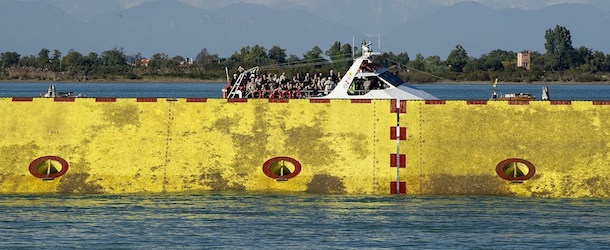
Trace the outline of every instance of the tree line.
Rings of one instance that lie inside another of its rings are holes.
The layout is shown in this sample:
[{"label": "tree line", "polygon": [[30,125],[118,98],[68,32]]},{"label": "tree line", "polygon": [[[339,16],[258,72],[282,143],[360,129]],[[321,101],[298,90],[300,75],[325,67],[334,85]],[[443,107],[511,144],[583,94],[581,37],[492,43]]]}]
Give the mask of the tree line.
[{"label": "tree line", "polygon": [[[189,81],[224,81],[228,68],[230,72],[236,72],[239,67],[247,68],[258,66],[273,73],[285,72],[289,75],[306,72],[314,73],[330,71],[345,72],[351,64],[353,56],[360,53],[359,48],[336,41],[325,51],[316,45],[300,57],[293,54],[287,55],[286,50],[278,46],[267,49],[260,45],[248,46],[242,48],[229,57],[222,58],[216,54],[211,54],[204,47],[194,59],[158,53],[149,58],[145,58],[139,53],[127,56],[122,48],[116,47],[98,54],[93,52],[85,55],[71,49],[65,56],[60,51],[43,48],[36,56],[22,56],[15,52],[0,52],[0,80],[84,81],[162,80]],[[565,27],[557,25],[554,29],[548,29],[545,33],[545,53],[530,51],[531,65],[530,71],[517,66],[517,52],[496,49],[477,58],[468,55],[467,51],[458,43],[444,61],[437,55],[425,57],[421,54],[417,54],[412,60],[406,52],[395,54],[389,51],[374,59],[375,63],[380,64],[398,72],[403,79],[415,83],[451,81],[490,81],[496,78],[511,82],[563,81],[582,82],[606,82],[610,73],[610,55],[584,47],[573,48],[570,31]]]}]

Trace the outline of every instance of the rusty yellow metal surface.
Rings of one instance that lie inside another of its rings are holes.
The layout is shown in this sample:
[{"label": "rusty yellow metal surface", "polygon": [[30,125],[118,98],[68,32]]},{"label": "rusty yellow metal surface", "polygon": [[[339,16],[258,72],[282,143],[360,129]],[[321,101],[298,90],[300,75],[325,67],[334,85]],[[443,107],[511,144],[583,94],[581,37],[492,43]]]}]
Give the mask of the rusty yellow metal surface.
[{"label": "rusty yellow metal surface", "polygon": [[[271,103],[267,100],[250,100],[246,103],[230,103],[223,99],[211,99],[206,102],[188,102],[184,99],[171,100],[159,99],[155,102],[138,102],[134,99],[119,99],[115,102],[98,102],[90,98],[77,99],[73,102],[56,102],[52,99],[35,99],[31,102],[14,102],[7,98],[0,100],[0,109],[5,113],[0,124],[0,130],[5,135],[0,142],[0,154],[6,164],[0,167],[0,193],[103,193],[172,192],[207,190],[228,190],[287,191],[323,193],[359,193],[374,194],[387,192],[388,151],[392,147],[387,145],[389,128],[396,121],[387,115],[389,108],[387,102],[379,101],[352,104],[350,100],[338,100],[331,103],[311,103],[307,100],[292,100],[288,103]],[[29,163],[39,157],[48,155],[61,157],[70,163],[68,173],[52,181],[42,181],[28,173]],[[286,156],[296,159],[304,167],[297,177],[281,182],[266,176],[261,169],[264,161],[277,156]]]},{"label": "rusty yellow metal surface", "polygon": [[[465,101],[447,101],[446,104],[425,104],[425,102],[410,102],[408,119],[414,128],[410,129],[408,144],[410,158],[407,184],[412,193],[428,194],[495,195],[510,195],[548,197],[610,197],[610,179],[606,174],[610,169],[609,159],[610,147],[610,124],[606,117],[610,117],[610,105],[594,105],[589,101],[572,101],[570,105],[553,105],[549,102],[541,101],[530,102],[529,105],[513,105],[503,101],[491,101],[486,105],[477,105],[469,104]],[[512,183],[499,178],[494,169],[498,163],[508,158],[517,158],[527,160],[535,166],[537,172],[532,178],[521,183]]]},{"label": "rusty yellow metal surface", "polygon": [[[59,102],[52,99],[36,98],[31,101],[15,102],[8,98],[0,98],[0,155],[4,163],[0,166],[0,193],[127,193],[150,192],[192,192],[214,190],[356,194],[390,194],[390,182],[396,181],[396,168],[390,167],[390,154],[396,153],[396,141],[390,139],[390,127],[396,126],[396,114],[390,112],[390,100],[355,103],[349,100],[332,100],[328,103],[313,103],[308,100],[292,100],[278,103],[263,99],[233,102],[222,99],[209,99],[205,102],[189,102],[185,99],[158,99],[154,102],[138,102],[135,98],[118,99],[114,102],[97,102],[92,98],[78,98],[71,102]],[[407,128],[407,140],[400,142],[400,153],[406,155],[407,167],[400,170],[400,180],[406,182],[407,194],[470,195],[507,195],[553,197],[610,197],[609,159],[610,155],[610,105],[595,105],[587,101],[574,101],[569,105],[553,105],[549,102],[535,101],[525,105],[512,105],[505,101],[489,102],[484,105],[469,104],[465,101],[447,101],[443,104],[428,104],[424,101],[407,101],[407,113],[399,115],[401,126]],[[501,178],[494,172],[498,163],[511,157],[529,161],[536,167],[536,175],[520,183],[512,183]],[[30,174],[28,167],[31,162],[41,156],[59,156],[70,164],[66,174],[53,180],[44,181]],[[286,181],[279,181],[265,175],[262,164],[277,156],[291,157],[302,165],[300,174]]]}]

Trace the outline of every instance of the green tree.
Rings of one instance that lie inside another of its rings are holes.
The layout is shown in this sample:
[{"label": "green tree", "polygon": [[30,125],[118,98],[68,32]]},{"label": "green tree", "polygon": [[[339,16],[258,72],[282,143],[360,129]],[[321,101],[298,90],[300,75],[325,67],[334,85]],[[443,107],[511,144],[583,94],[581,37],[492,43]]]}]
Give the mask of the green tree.
[{"label": "green tree", "polygon": [[350,55],[350,57],[353,53],[353,49],[351,45],[349,44],[343,44],[341,47],[341,53],[339,54],[346,55]]},{"label": "green tree", "polygon": [[481,59],[473,58],[475,59],[469,60],[469,61],[465,66],[463,70],[465,72],[471,73],[474,72],[481,71],[485,68],[484,64]]},{"label": "green tree", "polygon": [[174,66],[174,62],[172,62],[168,55],[164,53],[154,53],[149,62],[149,67],[152,69],[159,70],[163,68],[164,72],[168,72],[166,70],[173,67]]},{"label": "green tree", "polygon": [[261,65],[262,65],[264,60],[267,59],[267,53],[265,48],[259,45],[255,45],[254,47],[247,46],[240,49],[239,58],[241,62],[246,63],[250,66]]},{"label": "green tree", "polygon": [[443,72],[445,67],[444,66],[439,56],[430,56],[425,59],[425,67],[426,71],[433,73],[439,73]]},{"label": "green tree", "polygon": [[318,46],[314,46],[311,50],[307,51],[303,56],[303,61],[307,62],[308,63],[312,63],[318,65],[323,63],[327,61],[322,56],[323,52]]},{"label": "green tree", "polygon": [[50,60],[51,66],[53,71],[57,71],[58,72],[62,70],[61,60],[62,54],[59,50],[55,49],[53,53],[53,56]]},{"label": "green tree", "polygon": [[547,56],[546,67],[547,69],[559,71],[563,70],[568,69],[572,62],[572,57],[574,50],[572,46],[571,36],[570,31],[566,28],[562,26],[557,25],[553,30],[549,29],[545,32],[545,37],[546,41],[545,46]]},{"label": "green tree", "polygon": [[66,55],[66,56],[62,58],[62,66],[67,73],[73,76],[84,71],[85,61],[85,59],[82,54],[76,51],[72,50],[70,50]]},{"label": "green tree", "polygon": [[593,72],[594,70],[594,65],[592,64],[593,52],[593,51],[583,46],[580,47],[580,48],[573,50],[571,63],[570,68],[576,68],[580,70],[578,71],[585,72]]},{"label": "green tree", "polygon": [[467,53],[465,49],[459,44],[455,47],[455,49],[451,51],[446,61],[447,64],[453,72],[463,72],[464,67],[465,67],[469,60],[468,54]]},{"label": "green tree", "polygon": [[123,75],[129,71],[127,63],[127,59],[122,48],[116,48],[102,52],[98,59],[98,63],[93,67],[96,73],[100,77],[113,79],[112,78]]},{"label": "green tree", "polygon": [[126,57],[122,48],[116,48],[102,52],[99,59],[102,65],[109,66],[119,66],[119,67],[128,65],[127,64],[127,62]]},{"label": "green tree", "polygon": [[341,52],[341,44],[339,41],[335,41],[331,46],[325,53],[332,61],[336,60],[342,57]]},{"label": "green tree", "polygon": [[496,49],[485,55],[481,56],[481,58],[485,57],[486,58],[493,58],[494,60],[498,60],[502,62],[513,61],[517,60],[516,59],[516,53],[511,51],[507,51],[499,49]]},{"label": "green tree", "polygon": [[351,64],[351,55],[352,57],[351,49],[351,45],[347,44],[347,46],[343,45],[339,41],[335,41],[331,47],[324,54],[330,58],[333,65],[331,66],[341,71],[346,71]]},{"label": "green tree", "polygon": [[425,69],[425,59],[423,55],[419,53],[415,55],[417,56],[416,57],[415,60],[409,62],[408,65],[409,67],[417,70],[424,71]]},{"label": "green tree", "polygon": [[38,53],[37,64],[38,62],[38,67],[45,68],[49,68],[50,64],[50,58],[49,56],[50,50],[44,48]]},{"label": "green tree", "polygon": [[20,61],[20,55],[16,52],[5,52],[0,54],[0,69],[4,70],[5,69],[14,66],[18,66]]},{"label": "green tree", "polygon": [[321,56],[323,52],[322,51],[318,46],[315,46],[313,47],[303,55],[303,59],[306,60],[313,60],[317,59],[322,58]]},{"label": "green tree", "polygon": [[396,61],[401,64],[406,65],[409,63],[410,59],[407,52],[402,52],[397,55],[396,54],[395,61]]},{"label": "green tree", "polygon": [[277,63],[285,63],[286,61],[286,55],[285,50],[278,46],[274,46],[269,50],[268,54],[270,59],[275,61]]},{"label": "green tree", "polygon": [[25,56],[20,59],[20,66],[23,67],[38,67],[38,59],[36,56],[30,55],[29,56]]},{"label": "green tree", "polygon": [[592,65],[592,72],[606,72],[610,71],[610,58],[607,57],[604,53],[599,51],[595,51],[592,55],[591,61]]},{"label": "green tree", "polygon": [[[406,66],[409,62],[409,58],[407,53],[404,52],[397,55],[396,55],[392,52],[385,52],[387,53],[383,53],[381,57],[385,58],[385,62],[382,63],[385,67],[390,67],[394,65],[402,66]],[[377,63],[381,63],[382,62],[375,62]]]},{"label": "green tree", "polygon": [[90,74],[94,73],[96,68],[100,65],[100,60],[98,54],[94,52],[90,52],[85,58],[84,56],[84,63],[83,68],[85,80],[87,79]]},{"label": "green tree", "polygon": [[290,54],[287,59],[287,62],[290,63],[295,63],[301,60],[299,57],[293,54]]}]

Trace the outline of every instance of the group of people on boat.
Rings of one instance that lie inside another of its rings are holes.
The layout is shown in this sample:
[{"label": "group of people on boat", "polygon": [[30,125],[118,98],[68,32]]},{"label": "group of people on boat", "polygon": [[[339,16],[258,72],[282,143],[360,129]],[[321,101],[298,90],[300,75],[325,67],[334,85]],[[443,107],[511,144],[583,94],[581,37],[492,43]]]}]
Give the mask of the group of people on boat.
[{"label": "group of people on boat", "polygon": [[257,71],[244,73],[243,68],[240,67],[229,83],[223,92],[228,92],[238,79],[240,74],[245,74],[241,83],[238,87],[243,98],[302,98],[325,95],[332,91],[341,78],[341,73],[330,70],[328,74],[320,73],[308,73],[302,74],[298,73],[293,76],[289,76],[284,72],[280,74],[261,74]]},{"label": "group of people on boat", "polygon": [[260,67],[256,67],[246,70],[240,67],[238,74],[234,74],[232,80],[229,76],[228,68],[226,71],[228,84],[223,90],[223,98],[312,98],[335,99],[393,99],[410,100],[439,99],[434,96],[407,83],[398,76],[398,72],[394,72],[373,62],[372,57],[381,53],[372,51],[370,42],[362,41],[362,54],[354,59],[345,76],[331,70],[327,73],[312,73],[289,75],[285,73],[271,74],[259,74]]},{"label": "group of people on boat", "polygon": [[[239,67],[238,72],[233,75],[228,84],[223,90],[225,99],[233,86],[237,84],[237,89],[233,90],[240,95],[233,97],[246,98],[304,98],[325,96],[333,90],[341,79],[342,76],[340,72],[335,73],[334,70],[330,70],[328,74],[321,73],[298,73],[292,76],[287,75],[284,71],[280,74],[260,74],[258,70],[250,71]],[[375,77],[362,77],[355,78],[349,88],[348,95],[360,95],[374,89],[383,89],[384,85]],[[374,68],[368,68],[372,65],[365,64],[361,71],[375,72]]]}]

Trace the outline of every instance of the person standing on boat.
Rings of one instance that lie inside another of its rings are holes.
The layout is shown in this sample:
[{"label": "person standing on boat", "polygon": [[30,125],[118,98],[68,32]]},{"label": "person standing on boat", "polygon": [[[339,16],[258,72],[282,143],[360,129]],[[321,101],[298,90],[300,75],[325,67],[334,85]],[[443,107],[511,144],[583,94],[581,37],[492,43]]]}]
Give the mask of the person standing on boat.
[{"label": "person standing on boat", "polygon": [[256,88],[254,75],[252,75],[248,81],[246,85],[246,90],[247,95],[252,94],[255,90]]},{"label": "person standing on boat", "polygon": [[333,82],[338,82],[339,80],[337,75],[333,73],[335,72],[331,69],[329,72],[329,76],[330,76]]},{"label": "person standing on boat", "polygon": [[371,85],[372,83],[370,79],[366,79],[365,81],[364,79],[363,85],[365,92],[365,93],[370,91],[371,89]]},{"label": "person standing on boat", "polygon": [[542,100],[549,100],[549,90],[547,86],[544,86],[542,89]]},{"label": "person standing on boat", "polygon": [[332,89],[334,82],[333,84],[332,77],[328,77],[328,78],[324,84],[324,94],[327,95]]},{"label": "person standing on boat", "polygon": [[498,98],[497,91],[496,91],[498,80],[497,78],[496,78],[493,84],[493,87],[492,100],[497,100]]}]

